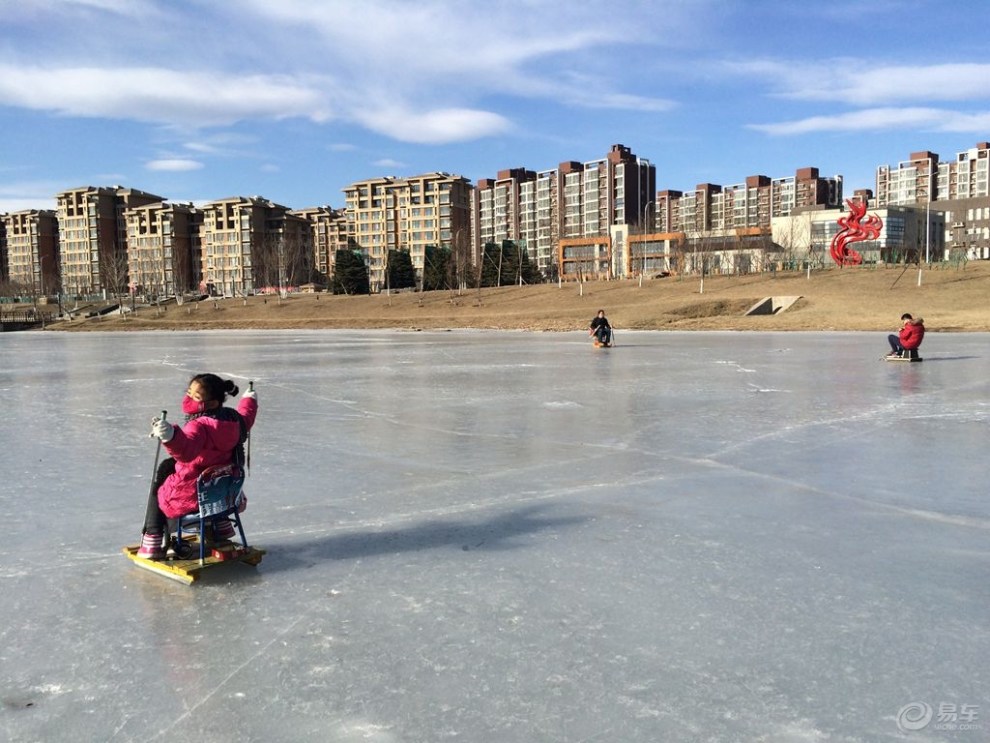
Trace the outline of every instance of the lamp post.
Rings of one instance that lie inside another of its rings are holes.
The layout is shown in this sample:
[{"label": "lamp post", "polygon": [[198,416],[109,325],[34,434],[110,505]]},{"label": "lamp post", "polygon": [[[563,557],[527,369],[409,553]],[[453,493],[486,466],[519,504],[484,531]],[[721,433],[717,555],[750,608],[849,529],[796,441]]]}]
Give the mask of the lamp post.
[{"label": "lamp post", "polygon": [[646,249],[647,220],[650,206],[655,202],[651,200],[646,203],[642,213],[641,224],[640,259],[639,287],[642,288],[643,278],[645,271]]},{"label": "lamp post", "polygon": [[[642,201],[644,195],[643,180],[644,166],[645,164],[647,174],[652,164],[649,159],[637,156],[637,212],[640,216],[645,214],[645,210],[652,202],[649,196],[645,208]],[[646,188],[649,188],[650,181],[647,176]],[[642,279],[640,275],[640,287],[642,283]],[[645,228],[642,233],[645,234]]]},{"label": "lamp post", "polygon": [[[930,264],[930,236],[931,232],[930,225],[930,214],[932,198],[932,188],[934,184],[937,188],[937,178],[934,172],[934,158],[928,157],[928,181],[926,211],[925,227],[926,231],[925,240],[925,264]],[[920,288],[922,281],[922,271],[919,258],[919,264],[918,285]]]}]

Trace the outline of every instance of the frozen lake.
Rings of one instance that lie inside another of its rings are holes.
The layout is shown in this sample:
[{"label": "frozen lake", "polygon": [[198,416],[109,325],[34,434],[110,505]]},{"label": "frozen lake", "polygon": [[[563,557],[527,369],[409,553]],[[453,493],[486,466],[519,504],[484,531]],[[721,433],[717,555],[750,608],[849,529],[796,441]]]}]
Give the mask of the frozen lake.
[{"label": "frozen lake", "polygon": [[[593,350],[586,333],[321,331],[183,333],[0,333],[0,474],[0,591],[0,738],[9,741],[278,741],[533,743],[711,741],[985,741],[990,729],[990,504],[986,461],[990,404],[990,334],[929,334],[922,364],[884,363],[884,335],[618,332],[615,349]],[[269,552],[260,566],[224,565],[189,587],[137,569],[119,551],[139,536],[155,455],[148,422],[163,408],[176,420],[188,377],[204,370],[256,385],[261,410],[251,443],[247,536]]]}]

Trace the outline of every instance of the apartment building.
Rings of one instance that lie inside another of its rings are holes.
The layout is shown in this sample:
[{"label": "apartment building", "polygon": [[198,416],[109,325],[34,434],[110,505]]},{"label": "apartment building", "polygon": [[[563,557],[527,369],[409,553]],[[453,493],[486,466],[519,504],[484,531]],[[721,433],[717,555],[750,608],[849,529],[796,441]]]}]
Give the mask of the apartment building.
[{"label": "apartment building", "polygon": [[191,204],[173,203],[162,201],[125,210],[124,215],[130,288],[133,293],[162,297],[179,295],[198,287],[201,279],[200,246],[200,235],[204,213]]},{"label": "apartment building", "polygon": [[884,207],[889,205],[920,204],[927,204],[937,199],[937,188],[939,172],[939,155],[928,150],[911,153],[909,160],[898,163],[896,167],[885,165],[877,166],[876,174],[875,206]]},{"label": "apartment building", "polygon": [[772,239],[772,223],[800,210],[840,208],[843,202],[843,176],[823,177],[815,166],[797,169],[794,176],[772,178],[765,175],[748,176],[742,183],[726,186],[708,183],[699,184],[693,191],[664,190],[658,193],[654,239],[656,258],[662,249],[668,251],[667,270],[678,271],[722,270],[736,272],[759,270],[770,260],[770,254],[779,250]]},{"label": "apartment building", "polygon": [[938,154],[928,151],[911,153],[908,160],[900,162],[897,166],[881,165],[876,170],[877,206],[908,205],[924,206],[929,215],[933,212],[944,214],[944,250],[937,254],[929,253],[932,260],[954,257],[965,257],[971,259],[990,259],[990,143],[980,142],[973,148],[958,153],[953,161],[941,161]]},{"label": "apartment building", "polygon": [[3,230],[6,235],[6,279],[23,292],[45,296],[59,293],[61,289],[59,270],[59,227],[56,213],[52,210],[26,210],[2,215]]},{"label": "apartment building", "polygon": [[62,285],[66,291],[77,296],[109,291],[120,292],[128,287],[127,264],[127,227],[124,215],[127,209],[163,201],[162,197],[122,186],[108,187],[83,186],[58,193],[56,199],[59,227]]},{"label": "apartment building", "polygon": [[348,244],[363,254],[368,265],[372,292],[385,287],[386,262],[389,250],[407,250],[418,276],[422,276],[428,245],[451,250],[456,264],[466,262],[463,248],[469,243],[471,228],[471,193],[473,188],[467,178],[443,172],[435,172],[406,178],[382,177],[353,183],[344,189]]},{"label": "apartment building", "polygon": [[0,284],[6,283],[9,279],[8,256],[6,232],[6,213],[0,213]]},{"label": "apartment building", "polygon": [[314,255],[312,225],[305,217],[295,214],[284,206],[274,204],[266,216],[266,234],[260,253],[255,256],[255,275],[263,291],[297,291],[301,285],[309,283],[313,280]]},{"label": "apartment building", "polygon": [[257,292],[296,287],[310,280],[313,256],[311,225],[304,217],[292,214],[288,208],[259,196],[247,197],[231,197],[208,203],[202,207],[203,217],[200,239],[199,267],[202,291],[223,296],[244,296]]},{"label": "apartment building", "polygon": [[328,284],[328,280],[334,274],[336,251],[348,248],[348,222],[346,212],[327,206],[321,206],[292,210],[290,214],[306,219],[310,225],[313,250],[313,266],[319,281],[324,284]]},{"label": "apartment building", "polygon": [[773,178],[763,175],[754,175],[735,185],[699,184],[693,192],[666,190],[657,194],[656,223],[652,226],[660,232],[704,233],[730,234],[736,231],[769,230],[772,218],[785,216],[800,208],[816,207],[821,208],[842,207],[843,176],[821,177],[817,167],[799,168],[792,177]]},{"label": "apartment building", "polygon": [[486,244],[510,240],[522,245],[544,275],[552,277],[560,271],[564,278],[575,278],[579,275],[620,275],[625,264],[621,236],[645,222],[654,204],[656,169],[649,161],[636,156],[628,147],[615,143],[604,158],[584,162],[566,161],[551,169],[536,171],[519,168],[500,171],[495,179],[481,179],[476,189],[472,213],[475,255]]}]

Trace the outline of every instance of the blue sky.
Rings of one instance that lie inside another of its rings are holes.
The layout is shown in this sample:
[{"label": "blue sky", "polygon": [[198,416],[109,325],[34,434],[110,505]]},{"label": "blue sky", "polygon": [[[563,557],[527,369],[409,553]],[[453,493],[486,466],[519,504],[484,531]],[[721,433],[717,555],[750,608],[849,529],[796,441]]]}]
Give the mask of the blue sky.
[{"label": "blue sky", "polygon": [[815,2],[744,0],[485,0],[353,0],[0,0],[0,212],[53,207],[55,192],[80,185],[125,185],[181,201],[203,202],[235,195],[262,195],[286,206],[343,205],[342,188],[357,180],[386,175],[408,176],[442,169],[477,181],[510,167],[545,170],[564,160],[597,160],[618,142],[656,164],[658,189],[688,190],[703,182],[733,185],[756,173],[780,178],[808,165],[845,178],[846,193],[873,186],[876,166],[906,160],[912,151],[933,150],[945,160],[990,138],[990,68],[982,26],[986,8],[982,0],[891,0]]}]

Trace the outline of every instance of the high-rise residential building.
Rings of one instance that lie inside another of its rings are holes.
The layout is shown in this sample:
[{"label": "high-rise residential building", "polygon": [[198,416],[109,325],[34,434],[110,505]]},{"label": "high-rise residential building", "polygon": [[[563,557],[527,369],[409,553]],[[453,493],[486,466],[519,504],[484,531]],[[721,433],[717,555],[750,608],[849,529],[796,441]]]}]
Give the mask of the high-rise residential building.
[{"label": "high-rise residential building", "polygon": [[385,287],[388,250],[400,250],[408,252],[417,275],[422,278],[427,246],[451,250],[457,270],[462,270],[471,231],[470,210],[472,186],[465,177],[442,172],[435,172],[406,178],[382,177],[353,183],[344,189],[346,208],[348,245],[363,254],[368,265],[370,282],[373,292]]},{"label": "high-rise residential building", "polygon": [[[532,227],[526,210],[532,210],[535,222],[535,190],[536,172],[523,168],[499,170],[496,179],[480,179],[475,187],[472,211],[477,214],[476,226],[473,230],[474,240],[477,246],[509,240],[519,241],[524,239],[523,232]],[[472,251],[477,254],[478,246]]]},{"label": "high-rise residential building", "polygon": [[936,253],[929,248],[926,252],[928,259],[935,260],[956,256],[977,259],[990,258],[990,143],[980,142],[973,148],[958,153],[952,161],[941,161],[938,154],[928,151],[911,153],[909,159],[895,166],[882,165],[877,168],[876,179],[877,206],[894,205],[925,206],[929,222],[933,211],[944,215],[944,250]]},{"label": "high-rise residential building", "polygon": [[816,167],[797,169],[794,176],[773,178],[763,175],[748,176],[742,183],[728,186],[708,183],[699,184],[694,191],[665,190],[657,194],[657,204],[654,243],[668,252],[668,270],[721,270],[746,272],[760,269],[771,260],[771,253],[781,252],[772,239],[772,221],[802,210],[817,210],[837,208],[843,203],[843,176],[822,177]]},{"label": "high-rise residential building", "polygon": [[8,255],[6,231],[6,213],[0,213],[0,284],[6,283],[9,279]]},{"label": "high-rise residential building", "polygon": [[661,232],[707,233],[728,233],[733,231],[768,230],[773,218],[785,216],[800,208],[829,208],[842,206],[842,176],[822,177],[816,167],[798,169],[793,177],[773,178],[763,175],[750,176],[741,184],[726,186],[705,183],[699,184],[693,192],[666,190],[657,194],[656,228]]},{"label": "high-rise residential building", "polygon": [[57,216],[53,210],[24,210],[3,215],[2,220],[6,236],[6,262],[7,280],[16,287],[32,294],[49,295],[61,291],[59,268],[59,232]]},{"label": "high-rise residential building", "polygon": [[551,169],[536,171],[519,168],[500,171],[496,178],[479,180],[473,205],[474,251],[477,255],[484,244],[510,240],[522,244],[543,274],[550,276],[562,269],[566,275],[581,273],[614,275],[622,260],[613,255],[613,245],[622,245],[613,235],[616,227],[629,229],[649,220],[654,201],[656,170],[649,161],[636,156],[628,147],[616,143],[604,158],[586,162],[566,161]]},{"label": "high-rise residential building", "polygon": [[129,283],[127,273],[127,227],[124,213],[127,209],[162,201],[162,197],[136,190],[120,187],[100,187],[84,186],[57,193],[56,198],[60,235],[61,266],[62,284],[66,291],[78,295],[91,294],[101,291],[122,292]]},{"label": "high-rise residential building", "polygon": [[346,212],[327,206],[321,206],[292,210],[291,214],[304,218],[309,222],[312,235],[314,269],[324,283],[328,282],[334,273],[336,251],[348,248],[348,222]]},{"label": "high-rise residential building", "polygon": [[984,198],[990,196],[990,142],[980,142],[973,148],[957,153],[955,161],[938,163],[938,182],[936,199],[940,201],[958,199]]},{"label": "high-rise residential building", "polygon": [[128,268],[131,290],[136,293],[156,295],[160,297],[178,295],[198,287],[201,272],[200,259],[200,232],[203,221],[203,212],[190,204],[172,203],[163,201],[127,209],[124,213],[128,251]]},{"label": "high-rise residential building", "polygon": [[882,165],[877,168],[876,175],[875,206],[879,208],[891,205],[926,204],[937,198],[937,187],[939,172],[939,155],[928,150],[911,153],[909,160],[898,163],[897,167]]},{"label": "high-rise residential building", "polygon": [[258,196],[250,197],[233,197],[211,202],[203,206],[203,224],[200,235],[200,261],[203,290],[225,296],[242,296],[259,291],[273,291],[298,286],[309,281],[312,267],[312,239],[310,223],[303,217],[292,214],[288,208]]}]

